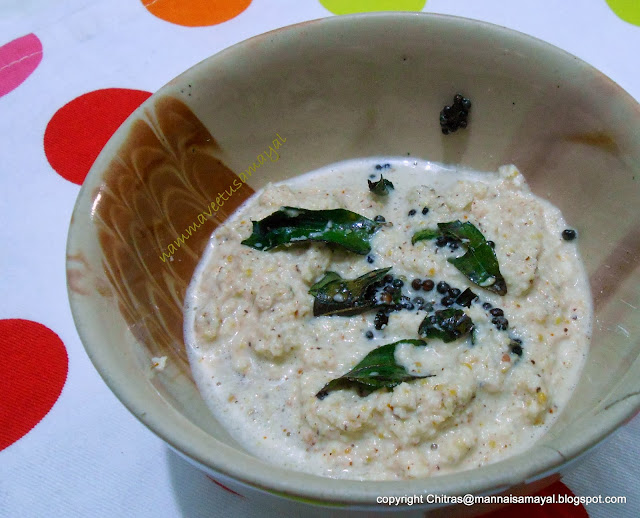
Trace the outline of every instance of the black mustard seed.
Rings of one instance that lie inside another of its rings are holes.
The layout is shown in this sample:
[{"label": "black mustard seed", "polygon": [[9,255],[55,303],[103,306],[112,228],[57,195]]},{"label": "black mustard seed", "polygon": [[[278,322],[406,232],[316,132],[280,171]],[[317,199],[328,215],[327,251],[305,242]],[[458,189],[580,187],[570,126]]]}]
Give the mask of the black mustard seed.
[{"label": "black mustard seed", "polygon": [[444,281],[440,281],[438,284],[436,289],[438,293],[445,294],[449,291],[450,287],[449,284]]},{"label": "black mustard seed", "polygon": [[434,281],[430,279],[425,279],[422,284],[422,289],[427,292],[432,291],[435,285]]}]

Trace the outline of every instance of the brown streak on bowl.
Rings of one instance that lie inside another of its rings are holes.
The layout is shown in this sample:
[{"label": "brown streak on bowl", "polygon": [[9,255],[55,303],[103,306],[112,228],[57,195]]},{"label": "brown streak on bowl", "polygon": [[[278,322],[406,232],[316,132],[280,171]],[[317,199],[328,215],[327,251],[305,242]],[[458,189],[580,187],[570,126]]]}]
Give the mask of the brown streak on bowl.
[{"label": "brown streak on bowl", "polygon": [[619,149],[617,143],[609,134],[602,132],[592,132],[590,133],[586,133],[569,135],[565,137],[566,140],[572,143],[582,144],[598,148],[605,152],[613,154],[619,153]]},{"label": "brown streak on bowl", "polygon": [[[216,157],[222,151],[207,129],[185,104],[173,97],[165,96],[158,99],[152,107],[145,110],[146,120],[140,118],[132,123],[128,136],[105,172],[94,209],[99,241],[104,255],[103,262],[104,271],[117,297],[119,308],[137,339],[146,346],[150,355],[162,355],[171,350],[174,360],[187,363],[182,331],[184,295],[198,260],[213,230],[254,192],[247,184],[235,192],[217,213],[212,212],[210,203],[240,178]],[[198,224],[198,214],[215,214]],[[167,249],[171,245],[176,249],[172,255]]]}]

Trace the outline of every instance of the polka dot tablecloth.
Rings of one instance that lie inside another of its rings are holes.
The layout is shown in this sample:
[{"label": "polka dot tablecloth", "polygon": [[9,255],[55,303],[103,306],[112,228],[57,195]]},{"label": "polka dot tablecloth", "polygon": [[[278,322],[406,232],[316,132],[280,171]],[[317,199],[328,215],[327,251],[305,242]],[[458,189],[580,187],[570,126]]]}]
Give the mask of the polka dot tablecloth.
[{"label": "polka dot tablecloth", "polygon": [[[111,517],[121,515],[141,517],[215,516],[271,518],[291,515],[285,510],[258,509],[245,497],[227,490],[182,460],[142,425],[116,400],[90,363],[75,330],[67,300],[65,269],[66,233],[78,190],[99,151],[122,121],[153,92],[193,64],[241,40],[287,25],[320,17],[389,9],[454,14],[503,25],[548,41],[591,63],[640,100],[640,0],[534,0],[313,0],[65,0],[5,0],[0,3],[0,217],[3,249],[0,265],[0,517]],[[517,506],[491,516],[630,518],[640,517],[640,418],[623,427],[572,473],[543,493],[626,496],[627,504],[576,506],[571,505]]]}]

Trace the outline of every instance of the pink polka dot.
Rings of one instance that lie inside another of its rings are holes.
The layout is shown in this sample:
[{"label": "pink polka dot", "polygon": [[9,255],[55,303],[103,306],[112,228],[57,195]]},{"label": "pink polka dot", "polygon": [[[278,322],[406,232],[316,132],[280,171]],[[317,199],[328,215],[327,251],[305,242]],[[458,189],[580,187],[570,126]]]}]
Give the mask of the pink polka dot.
[{"label": "pink polka dot", "polygon": [[0,47],[0,97],[10,92],[26,80],[37,67],[42,59],[43,50],[41,42],[35,34],[29,34],[20,38],[14,40]]}]

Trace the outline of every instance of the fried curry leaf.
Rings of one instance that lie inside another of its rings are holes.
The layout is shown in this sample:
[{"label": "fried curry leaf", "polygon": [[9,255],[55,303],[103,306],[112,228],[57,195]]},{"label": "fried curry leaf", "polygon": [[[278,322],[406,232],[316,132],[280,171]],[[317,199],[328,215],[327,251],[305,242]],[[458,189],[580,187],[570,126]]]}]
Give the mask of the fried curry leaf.
[{"label": "fried curry leaf", "polygon": [[392,388],[403,382],[430,377],[434,375],[415,375],[408,372],[403,366],[396,363],[395,356],[396,345],[406,343],[416,346],[426,346],[426,342],[422,340],[414,340],[406,339],[378,347],[369,353],[348,373],[327,383],[315,396],[319,399],[324,399],[331,391],[351,388],[355,388],[360,396],[365,396],[381,388]]},{"label": "fried curry leaf", "polygon": [[458,296],[455,302],[457,304],[465,307],[470,308],[471,304],[474,300],[478,299],[478,297],[471,289],[467,288]]},{"label": "fried curry leaf", "polygon": [[474,325],[472,320],[463,310],[451,308],[437,311],[432,315],[428,315],[419,326],[418,333],[422,338],[439,339],[446,343],[454,341],[464,336],[469,333],[472,333],[472,344],[473,342],[473,333]]},{"label": "fried curry leaf", "polygon": [[347,316],[356,315],[384,304],[376,296],[376,289],[391,268],[373,270],[353,280],[343,279],[339,274],[330,271],[325,273],[324,277],[310,288],[309,293],[314,296],[314,316],[330,315]]},{"label": "fried curry leaf", "polygon": [[460,243],[466,247],[466,253],[459,257],[447,259],[453,265],[471,281],[483,288],[504,296],[507,292],[506,283],[499,269],[498,261],[494,251],[480,231],[470,222],[462,222],[457,220],[449,223],[438,223],[438,230],[428,229],[417,232],[412,239],[412,243],[422,240],[435,238],[442,236]]},{"label": "fried curry leaf", "polygon": [[309,292],[312,296],[316,297],[320,294],[324,294],[328,292],[330,286],[335,283],[343,283],[354,282],[352,281],[345,281],[338,273],[330,271],[326,271],[324,277],[310,287]]},{"label": "fried curry leaf", "polygon": [[419,241],[425,240],[429,240],[434,239],[442,235],[442,232],[438,229],[424,229],[417,232],[413,235],[412,240],[412,245]]},{"label": "fried curry leaf", "polygon": [[353,252],[364,255],[372,249],[368,239],[381,225],[356,213],[345,209],[318,210],[290,207],[284,207],[259,221],[252,221],[253,231],[250,237],[244,240],[242,244],[263,251],[269,250],[279,246],[298,242],[319,241],[337,244]]},{"label": "fried curry leaf", "polygon": [[391,190],[395,188],[392,182],[383,178],[381,174],[380,180],[373,182],[370,180],[368,180],[369,190],[375,194],[382,196],[387,196]]}]

